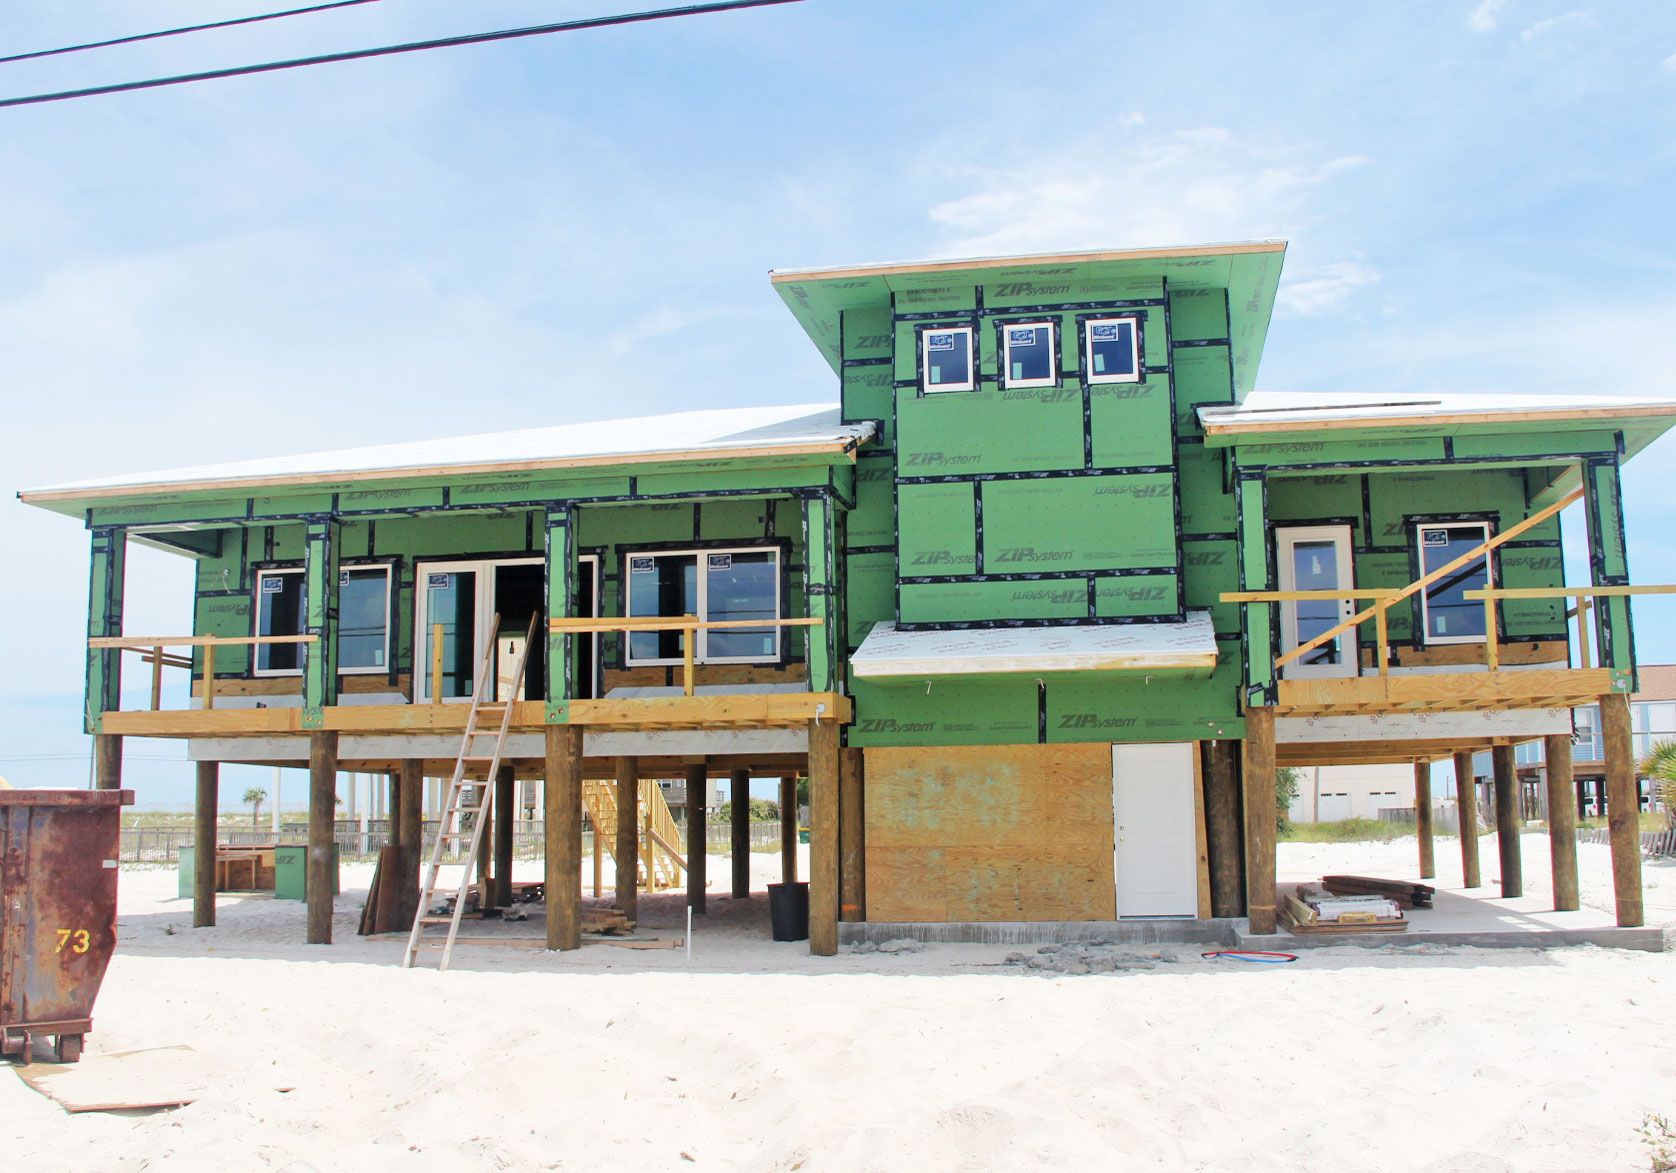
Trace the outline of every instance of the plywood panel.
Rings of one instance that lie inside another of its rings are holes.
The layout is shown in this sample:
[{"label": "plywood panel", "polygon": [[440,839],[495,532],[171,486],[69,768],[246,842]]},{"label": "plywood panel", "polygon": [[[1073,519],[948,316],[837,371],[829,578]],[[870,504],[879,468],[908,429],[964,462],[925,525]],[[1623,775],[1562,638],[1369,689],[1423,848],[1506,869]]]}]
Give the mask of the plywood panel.
[{"label": "plywood panel", "polygon": [[963,921],[1109,919],[1115,915],[1112,863],[1111,746],[1095,744],[870,749],[866,751],[866,850],[869,921],[942,920]]}]

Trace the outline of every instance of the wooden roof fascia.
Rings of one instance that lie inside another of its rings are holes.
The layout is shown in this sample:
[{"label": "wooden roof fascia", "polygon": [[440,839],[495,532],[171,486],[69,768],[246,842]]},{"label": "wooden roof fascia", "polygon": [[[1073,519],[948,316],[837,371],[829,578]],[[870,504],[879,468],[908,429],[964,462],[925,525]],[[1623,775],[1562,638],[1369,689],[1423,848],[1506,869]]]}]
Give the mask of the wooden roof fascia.
[{"label": "wooden roof fascia", "polygon": [[959,272],[992,269],[1123,261],[1189,259],[1216,256],[1232,256],[1259,253],[1285,253],[1288,244],[1280,239],[1212,245],[1164,247],[1050,254],[1013,255],[941,261],[897,262],[829,268],[771,270],[769,276],[773,284],[926,273]]},{"label": "wooden roof fascia", "polygon": [[1324,431],[1374,431],[1411,427],[1425,427],[1434,431],[1441,426],[1463,426],[1553,422],[1563,423],[1593,420],[1634,420],[1676,416],[1676,402],[1669,405],[1639,405],[1632,407],[1612,407],[1494,412],[1432,413],[1423,415],[1370,417],[1328,420],[1269,421],[1256,418],[1219,423],[1201,416],[1206,437],[1237,437],[1248,439],[1253,436]]}]

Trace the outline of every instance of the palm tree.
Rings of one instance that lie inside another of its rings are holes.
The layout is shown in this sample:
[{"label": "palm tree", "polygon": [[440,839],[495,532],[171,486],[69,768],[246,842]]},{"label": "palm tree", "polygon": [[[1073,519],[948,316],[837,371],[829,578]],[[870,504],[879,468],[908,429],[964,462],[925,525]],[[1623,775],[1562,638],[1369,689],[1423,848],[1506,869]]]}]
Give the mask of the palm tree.
[{"label": "palm tree", "polygon": [[1667,823],[1672,829],[1676,829],[1676,740],[1664,740],[1655,744],[1647,755],[1638,765],[1638,773],[1654,781],[1656,794],[1665,811]]},{"label": "palm tree", "polygon": [[259,828],[260,809],[267,796],[267,792],[260,788],[250,788],[245,791],[243,801],[252,807],[252,822],[253,828]]}]

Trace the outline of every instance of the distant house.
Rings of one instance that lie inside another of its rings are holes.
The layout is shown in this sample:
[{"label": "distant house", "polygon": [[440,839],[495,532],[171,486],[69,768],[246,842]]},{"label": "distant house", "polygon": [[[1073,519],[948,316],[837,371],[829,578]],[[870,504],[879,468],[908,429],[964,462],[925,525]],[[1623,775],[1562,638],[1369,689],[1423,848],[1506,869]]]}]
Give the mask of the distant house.
[{"label": "distant house", "polygon": [[[1492,748],[1509,766],[1514,744],[1570,735],[1574,707],[1603,705],[1609,763],[1634,752],[1616,720],[1636,681],[1619,470],[1676,419],[1671,401],[1532,396],[1296,394],[1255,391],[1286,245],[1265,242],[777,271],[771,283],[834,373],[836,403],[710,410],[83,480],[21,494],[86,526],[92,539],[86,727],[97,736],[99,784],[118,784],[123,737],[179,738],[210,778],[220,761],[391,771],[406,785],[449,770],[498,615],[501,671],[533,629],[533,668],[513,704],[511,769],[546,781],[548,813],[564,817],[585,779],[809,775],[812,950],[834,952],[842,919],[902,925],[1246,916],[1259,932],[1273,929],[1275,766],[1427,762]],[[197,569],[191,641],[124,631],[125,551],[134,542],[189,558]],[[590,413],[611,390],[532,373],[531,418],[561,420],[570,404]],[[1559,512],[1579,500],[1586,519],[1592,583],[1564,584]],[[192,673],[192,708],[163,710],[148,683],[177,668]],[[574,875],[549,876],[550,921],[575,928]],[[1619,919],[1639,921],[1639,877],[1624,863]],[[1580,626],[1567,619],[1580,597],[1597,603]],[[752,371],[759,395],[780,375]]]}]

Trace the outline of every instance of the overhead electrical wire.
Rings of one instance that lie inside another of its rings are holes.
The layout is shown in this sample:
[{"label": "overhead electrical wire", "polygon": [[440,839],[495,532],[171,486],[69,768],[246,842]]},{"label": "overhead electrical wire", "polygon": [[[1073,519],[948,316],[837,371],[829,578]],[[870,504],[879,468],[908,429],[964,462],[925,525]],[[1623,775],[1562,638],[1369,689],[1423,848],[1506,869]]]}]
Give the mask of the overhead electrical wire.
[{"label": "overhead electrical wire", "polygon": [[670,18],[798,3],[804,0],[719,0],[712,2],[456,36],[319,55],[78,89],[0,99],[0,108],[24,106],[270,72],[437,49],[653,21]]},{"label": "overhead electrical wire", "polygon": [[333,0],[331,2],[273,12],[192,25],[50,49],[0,56],[0,64],[38,59],[183,35],[198,32],[257,23],[379,2],[379,0]]}]

